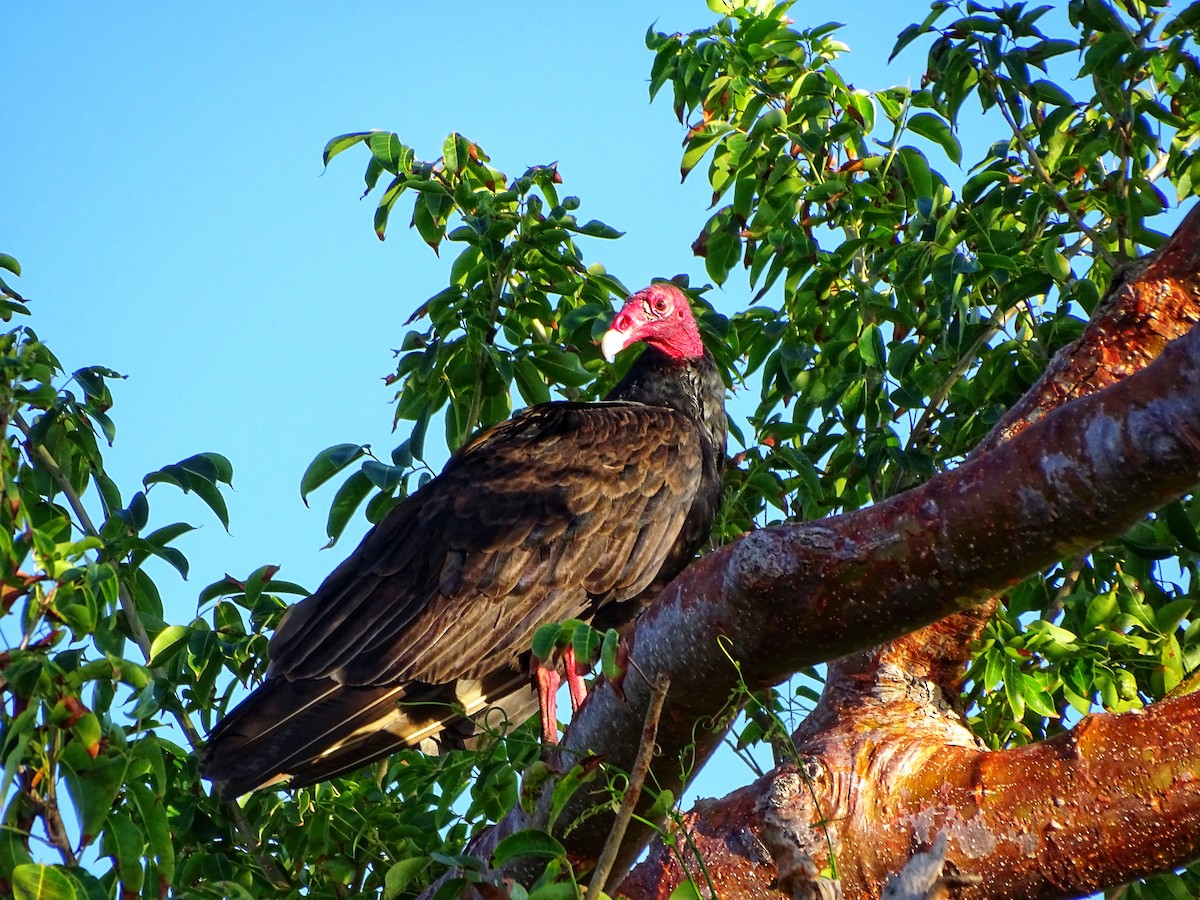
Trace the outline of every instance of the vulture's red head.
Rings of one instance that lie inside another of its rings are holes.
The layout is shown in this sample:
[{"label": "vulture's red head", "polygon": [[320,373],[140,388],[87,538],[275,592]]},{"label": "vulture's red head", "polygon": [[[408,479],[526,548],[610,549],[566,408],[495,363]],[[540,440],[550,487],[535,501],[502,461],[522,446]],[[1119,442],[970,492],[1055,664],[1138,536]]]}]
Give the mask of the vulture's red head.
[{"label": "vulture's red head", "polygon": [[674,285],[664,282],[654,284],[630,296],[601,340],[601,351],[606,360],[612,362],[618,352],[636,342],[646,342],[674,359],[696,359],[703,355],[704,348],[686,296]]}]

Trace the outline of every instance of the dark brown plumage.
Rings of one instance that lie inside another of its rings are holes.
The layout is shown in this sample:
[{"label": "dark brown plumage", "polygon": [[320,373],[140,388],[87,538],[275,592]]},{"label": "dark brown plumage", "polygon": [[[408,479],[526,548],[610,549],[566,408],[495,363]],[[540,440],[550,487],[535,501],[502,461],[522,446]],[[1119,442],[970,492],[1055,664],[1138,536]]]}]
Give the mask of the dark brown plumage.
[{"label": "dark brown plumage", "polygon": [[458,744],[473,731],[470,718],[498,704],[516,723],[533,711],[528,652],[534,631],[546,623],[578,617],[605,628],[624,624],[688,562],[707,537],[719,502],[725,451],[724,388],[711,356],[704,350],[684,294],[669,284],[657,284],[629,298],[601,345],[608,357],[637,340],[649,345],[604,403],[553,402],[532,407],[473,438],[453,456],[440,475],[392,509],[313,595],[289,609],[271,642],[268,679],[214,728],[202,766],[227,798],[290,777],[292,787],[310,784],[363,765],[406,746],[432,750],[435,743]]}]

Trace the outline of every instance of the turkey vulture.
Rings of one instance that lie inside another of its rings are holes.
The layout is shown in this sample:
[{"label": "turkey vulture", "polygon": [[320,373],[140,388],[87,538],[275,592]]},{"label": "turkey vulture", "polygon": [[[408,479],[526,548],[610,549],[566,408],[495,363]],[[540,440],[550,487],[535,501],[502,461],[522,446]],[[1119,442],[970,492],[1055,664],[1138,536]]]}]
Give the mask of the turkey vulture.
[{"label": "turkey vulture", "polygon": [[[314,593],[287,611],[269,645],[270,663],[265,681],[212,729],[202,770],[228,798],[290,778],[293,788],[322,781],[404,748],[460,744],[475,730],[470,718],[497,704],[513,716],[532,713],[530,644],[535,631],[544,624],[578,617],[602,628],[624,625],[689,561],[707,538],[720,500],[726,438],[723,384],[711,354],[704,347],[685,295],[670,283],[657,283],[629,297],[600,344],[607,360],[635,341],[648,345],[623,379],[603,402],[551,402],[532,407],[473,437],[453,455],[440,475],[395,506]],[[552,702],[557,672],[539,678],[543,703]],[[581,696],[582,681],[570,659],[566,666],[574,702]],[[543,733],[552,739],[557,724],[552,709],[543,709]]]}]

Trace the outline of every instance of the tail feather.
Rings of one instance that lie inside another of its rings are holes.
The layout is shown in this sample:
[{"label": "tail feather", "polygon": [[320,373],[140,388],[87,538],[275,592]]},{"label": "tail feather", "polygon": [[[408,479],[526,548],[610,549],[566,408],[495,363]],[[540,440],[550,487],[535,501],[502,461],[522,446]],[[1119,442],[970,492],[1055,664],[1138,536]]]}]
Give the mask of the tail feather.
[{"label": "tail feather", "polygon": [[412,684],[372,686],[345,686],[328,679],[288,680],[284,677],[271,677],[213,728],[202,764],[202,775],[215,783],[222,797],[230,798],[286,780],[289,787],[301,787],[351,771],[409,746],[430,753],[477,744],[504,723],[511,727],[524,721],[537,707],[526,676],[515,670],[504,670],[479,681],[461,681],[438,685]]}]

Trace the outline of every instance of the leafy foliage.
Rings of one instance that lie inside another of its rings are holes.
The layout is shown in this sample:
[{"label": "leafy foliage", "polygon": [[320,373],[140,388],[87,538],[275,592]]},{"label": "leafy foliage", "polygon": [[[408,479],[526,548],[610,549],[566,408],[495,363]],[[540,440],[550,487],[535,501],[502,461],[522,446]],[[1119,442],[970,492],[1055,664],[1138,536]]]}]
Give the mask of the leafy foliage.
[{"label": "leafy foliage", "polygon": [[[685,132],[680,174],[708,179],[712,205],[693,246],[714,282],[733,287],[745,273],[753,298],[734,314],[720,315],[693,289],[705,335],[739,398],[738,448],[715,541],[788,518],[816,518],[877,502],[953,464],[969,451],[1075,335],[1126,262],[1161,244],[1172,202],[1196,193],[1200,118],[1194,4],[1175,14],[1158,2],[1072,1],[1065,17],[1048,7],[940,2],[898,37],[895,54],[926,53],[918,87],[859,88],[842,78],[840,26],[796,24],[789,3],[720,1],[713,25],[683,35],[648,30],[651,97],[667,93]],[[3,492],[0,565],[1,813],[0,887],[19,897],[130,896],[411,896],[451,867],[460,870],[439,896],[492,875],[461,853],[471,835],[529,796],[546,778],[529,728],[483,750],[433,759],[406,752],[371,771],[288,794],[261,790],[236,808],[214,803],[196,777],[199,737],[264,670],[267,639],[300,586],[276,579],[273,566],[203,588],[191,622],[166,622],[155,557],[186,576],[185,522],[151,526],[151,499],[162,484],[195,495],[226,528],[230,462],[210,452],[157,468],[130,494],[105,474],[104,448],[116,439],[110,369],[94,365],[67,372],[27,325],[0,337]],[[579,239],[620,237],[608,224],[580,220],[555,165],[505,176],[474,141],[452,133],[430,162],[389,132],[360,132],[331,139],[323,154],[366,153],[365,191],[380,194],[372,225],[381,240],[402,205],[410,226],[434,252],[454,246],[447,286],[412,313],[396,352],[394,421],[404,437],[385,457],[355,442],[322,450],[300,481],[304,498],[338,478],[326,528],[332,544],[364,503],[371,522],[430,477],[429,426],[451,450],[522,402],[597,397],[621,374],[603,366],[593,340],[624,285],[598,265],[585,265]],[[1200,663],[1200,628],[1194,619],[1200,510],[1189,496],[1146,519],[1120,540],[1030,579],[1011,591],[976,652],[966,696],[980,738],[997,747],[1044,738],[1091,710],[1129,710],[1174,690]],[[546,832],[525,832],[499,845],[497,857],[541,859],[545,873],[520,897],[576,896],[575,874],[560,844]],[[773,691],[734,699],[750,706],[737,743],[780,742],[779,715],[815,699],[810,679],[786,699]],[[540,638],[547,653],[569,644],[615,671],[615,643],[574,622],[552,625]],[[591,761],[558,781],[557,809],[585,782],[602,783],[618,803],[622,777]],[[1158,877],[1133,889],[1141,897],[1175,897],[1195,877]],[[25,299],[0,279],[0,318],[28,315]],[[21,275],[17,261],[0,253],[6,279]]]}]

